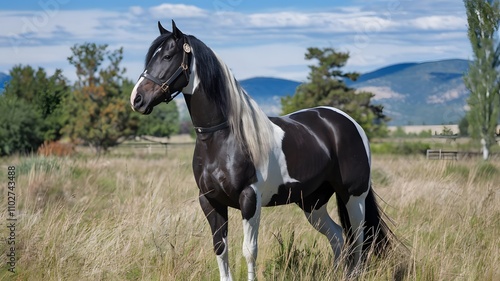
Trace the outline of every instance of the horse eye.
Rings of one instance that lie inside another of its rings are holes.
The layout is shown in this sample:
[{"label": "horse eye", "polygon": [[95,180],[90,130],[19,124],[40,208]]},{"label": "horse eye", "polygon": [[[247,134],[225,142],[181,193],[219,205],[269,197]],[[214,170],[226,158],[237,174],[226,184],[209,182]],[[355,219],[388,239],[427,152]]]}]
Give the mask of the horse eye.
[{"label": "horse eye", "polygon": [[169,60],[173,57],[169,55],[165,55],[163,58],[163,60]]}]

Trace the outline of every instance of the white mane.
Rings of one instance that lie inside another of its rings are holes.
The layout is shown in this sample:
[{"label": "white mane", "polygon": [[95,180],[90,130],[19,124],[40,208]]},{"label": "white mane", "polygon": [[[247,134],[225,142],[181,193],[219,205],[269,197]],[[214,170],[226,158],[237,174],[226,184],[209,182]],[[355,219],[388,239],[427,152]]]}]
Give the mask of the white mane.
[{"label": "white mane", "polygon": [[269,154],[274,142],[272,124],[266,114],[261,110],[257,104],[245,91],[237,82],[232,73],[224,62],[218,57],[217,57],[227,79],[227,88],[228,86],[230,112],[228,114],[228,120],[237,140],[242,143],[245,143],[255,166],[257,167],[268,163]]}]

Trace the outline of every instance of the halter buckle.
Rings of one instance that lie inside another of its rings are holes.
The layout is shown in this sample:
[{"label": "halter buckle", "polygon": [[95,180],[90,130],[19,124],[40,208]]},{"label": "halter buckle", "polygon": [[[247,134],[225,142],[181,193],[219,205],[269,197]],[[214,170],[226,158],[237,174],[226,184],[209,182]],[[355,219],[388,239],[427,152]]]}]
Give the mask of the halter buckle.
[{"label": "halter buckle", "polygon": [[160,86],[163,92],[168,92],[169,88],[169,84],[168,86],[167,82],[164,83]]}]

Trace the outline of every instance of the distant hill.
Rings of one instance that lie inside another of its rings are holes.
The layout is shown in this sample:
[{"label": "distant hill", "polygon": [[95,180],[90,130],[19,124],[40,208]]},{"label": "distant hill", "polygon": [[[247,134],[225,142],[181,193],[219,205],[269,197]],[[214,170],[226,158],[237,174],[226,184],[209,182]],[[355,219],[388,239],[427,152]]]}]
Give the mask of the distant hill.
[{"label": "distant hill", "polygon": [[409,67],[415,66],[418,63],[403,63],[399,64],[396,64],[381,68],[375,71],[363,74],[354,82],[350,80],[346,81],[346,84],[350,86],[355,83],[361,83],[370,80],[393,74],[401,71]]},{"label": "distant hill", "polygon": [[359,80],[348,84],[360,91],[366,90],[375,94],[374,102],[384,105],[386,113],[392,118],[391,125],[428,125],[457,123],[465,115],[465,108],[468,92],[463,82],[463,75],[468,71],[469,65],[468,60],[454,59],[440,61],[405,64],[400,64],[387,67],[362,75]]},{"label": "distant hill", "polygon": [[247,91],[263,110],[267,114],[271,116],[276,116],[280,114],[281,110],[281,104],[280,99],[285,96],[294,94],[297,86],[301,84],[300,82],[290,80],[265,77],[257,77],[240,81],[241,86]]},{"label": "distant hill", "polygon": [[10,81],[11,77],[9,75],[2,73],[0,73],[0,92],[2,92],[4,88],[6,82]]},{"label": "distant hill", "polygon": [[[375,94],[374,103],[382,104],[387,115],[391,118],[390,125],[435,125],[457,123],[464,115],[468,92],[463,83],[463,76],[468,70],[469,64],[468,60],[454,59],[430,62],[416,63],[404,63],[387,66],[374,71],[360,75],[357,81],[345,81],[348,85],[361,91],[368,91]],[[292,95],[300,82],[274,78],[259,77],[241,81],[241,84],[247,91],[263,108],[268,115],[277,115],[280,111],[280,98],[286,95]]]}]

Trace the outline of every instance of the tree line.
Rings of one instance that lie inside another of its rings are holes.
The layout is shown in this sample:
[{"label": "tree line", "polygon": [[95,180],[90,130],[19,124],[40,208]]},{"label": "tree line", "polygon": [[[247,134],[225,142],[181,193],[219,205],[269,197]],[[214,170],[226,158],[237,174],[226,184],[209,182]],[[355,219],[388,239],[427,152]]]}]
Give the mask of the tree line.
[{"label": "tree line", "polygon": [[171,106],[160,107],[148,117],[132,113],[128,102],[134,83],[124,77],[126,69],[121,66],[124,49],[110,50],[107,45],[98,45],[94,43],[85,43],[71,47],[72,55],[68,59],[69,63],[75,67],[77,81],[72,85],[59,68],[51,76],[42,68],[35,69],[28,65],[16,65],[9,72],[11,77],[0,97],[0,156],[16,153],[25,153],[36,152],[37,148],[45,142],[57,141],[66,138],[71,142],[90,146],[100,153],[128,138],[138,135],[169,136],[179,130],[179,116],[174,102]]},{"label": "tree line", "polygon": [[[0,111],[4,114],[0,115],[0,156],[15,153],[27,153],[35,151],[44,142],[58,141],[64,138],[74,143],[91,146],[98,153],[105,152],[110,148],[131,137],[139,135],[169,136],[178,132],[180,127],[179,115],[175,103],[158,107],[148,116],[133,113],[129,105],[129,96],[135,84],[124,76],[126,70],[120,65],[123,58],[123,49],[109,50],[108,46],[86,43],[71,47],[72,54],[67,60],[75,69],[77,79],[72,85],[59,69],[49,76],[43,68],[35,69],[28,65],[17,65],[10,70],[11,79],[0,96]],[[356,80],[358,73],[345,73],[340,70],[350,57],[348,53],[338,52],[331,48],[309,48],[306,58],[317,62],[310,66],[309,81],[298,87],[296,94],[282,99],[283,114],[303,108],[321,105],[330,105],[342,109],[356,119],[371,137],[385,135],[388,118],[384,115],[382,106],[370,104],[373,94],[364,92],[358,93],[353,89],[346,86],[344,79]]]}]

